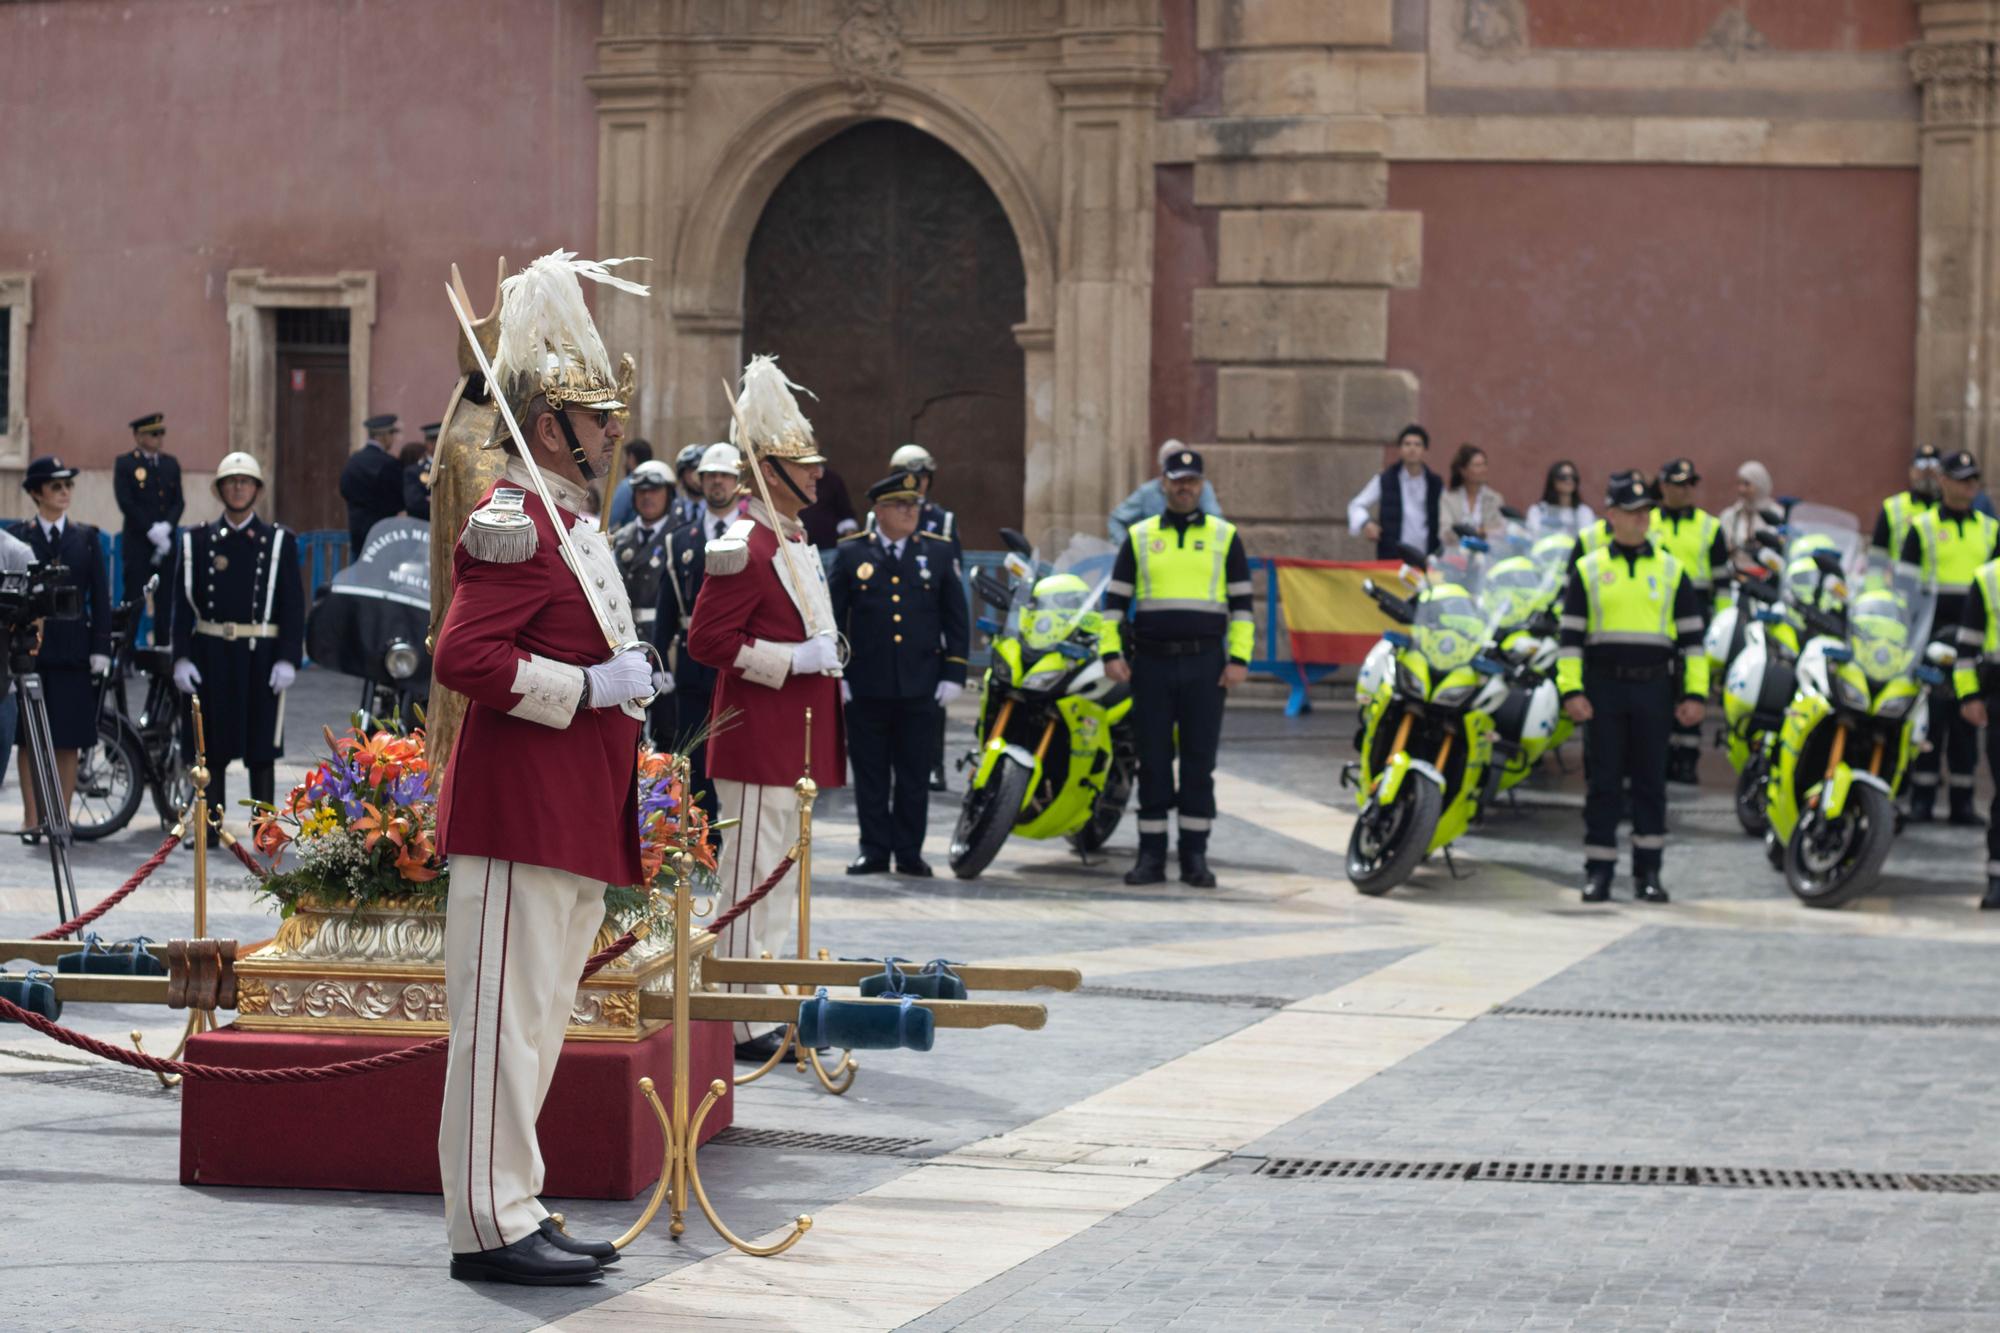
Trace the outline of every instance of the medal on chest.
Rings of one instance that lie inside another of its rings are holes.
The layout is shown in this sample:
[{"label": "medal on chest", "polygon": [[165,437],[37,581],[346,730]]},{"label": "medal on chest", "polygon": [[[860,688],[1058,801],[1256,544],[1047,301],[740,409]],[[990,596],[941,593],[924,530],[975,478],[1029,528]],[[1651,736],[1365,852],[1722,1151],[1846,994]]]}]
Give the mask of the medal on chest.
[{"label": "medal on chest", "polygon": [[856,577],[863,581],[870,579],[876,570],[873,562],[864,562],[856,569]]},{"label": "medal on chest", "polygon": [[929,568],[927,555],[920,553],[915,557],[919,568],[920,578],[927,581],[931,578],[931,572]]},{"label": "medal on chest", "polygon": [[215,571],[220,572],[225,571],[229,565],[229,561],[227,556],[217,552],[212,558],[212,566]]},{"label": "medal on chest", "polygon": [[135,469],[134,476],[136,483],[143,484],[147,480],[148,470],[145,466],[141,465]]}]

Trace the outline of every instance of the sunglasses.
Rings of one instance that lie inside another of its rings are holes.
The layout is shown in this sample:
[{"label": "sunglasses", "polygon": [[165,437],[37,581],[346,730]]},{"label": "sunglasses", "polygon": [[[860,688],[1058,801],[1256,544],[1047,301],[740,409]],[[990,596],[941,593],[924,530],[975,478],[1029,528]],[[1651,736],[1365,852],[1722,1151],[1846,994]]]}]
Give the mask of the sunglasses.
[{"label": "sunglasses", "polygon": [[598,429],[602,430],[607,428],[612,416],[611,412],[607,410],[593,411],[582,409],[567,409],[581,415],[589,420],[593,420]]}]

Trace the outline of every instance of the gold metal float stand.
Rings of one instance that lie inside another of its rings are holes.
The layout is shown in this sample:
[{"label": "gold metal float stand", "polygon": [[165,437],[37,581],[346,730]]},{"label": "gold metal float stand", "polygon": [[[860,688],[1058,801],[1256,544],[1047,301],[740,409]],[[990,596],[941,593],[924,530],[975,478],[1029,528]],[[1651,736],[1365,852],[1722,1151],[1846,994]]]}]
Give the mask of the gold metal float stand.
[{"label": "gold metal float stand", "polygon": [[[805,709],[805,754],[802,775],[795,785],[799,827],[798,839],[791,852],[798,870],[797,917],[797,958],[801,961],[812,961],[810,899],[811,880],[812,814],[818,791],[811,774],[812,752],[812,708]],[[843,1051],[830,1072],[815,1049],[806,1047],[799,1041],[795,1022],[787,1021],[779,1047],[757,1070],[734,1077],[737,1087],[753,1084],[779,1065],[790,1052],[800,1074],[810,1070],[824,1090],[834,1095],[842,1095],[852,1087],[861,1065],[851,1051]],[[796,994],[804,989],[780,986],[782,992]],[[826,961],[828,952],[820,949],[816,958]]]},{"label": "gold metal float stand", "polygon": [[[193,940],[207,939],[207,832],[211,824],[219,831],[221,827],[220,811],[211,809],[204,791],[211,775],[206,766],[203,714],[199,694],[190,696],[195,749],[194,763],[189,772],[193,790],[191,807],[175,830],[185,836],[193,836]],[[180,1040],[166,1058],[179,1061],[193,1035],[217,1029],[214,1009],[190,1008]],[[155,1076],[164,1088],[179,1085],[182,1076],[155,1072]],[[134,1030],[129,1034],[134,1048],[143,1052],[142,1031]]]}]

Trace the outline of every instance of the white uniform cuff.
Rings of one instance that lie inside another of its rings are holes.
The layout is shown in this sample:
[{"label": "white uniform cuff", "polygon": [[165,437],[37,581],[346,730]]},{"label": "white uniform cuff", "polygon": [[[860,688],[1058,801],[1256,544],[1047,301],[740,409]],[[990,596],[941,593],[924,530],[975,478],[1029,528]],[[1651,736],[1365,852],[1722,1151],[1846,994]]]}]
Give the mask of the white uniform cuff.
[{"label": "white uniform cuff", "polygon": [[557,662],[538,655],[532,655],[518,663],[512,690],[520,698],[508,715],[557,729],[566,729],[574,718],[586,688],[586,677],[582,668]]},{"label": "white uniform cuff", "polygon": [[781,644],[763,640],[755,640],[739,649],[734,665],[748,681],[774,689],[782,686],[790,673],[793,652],[797,645]]}]

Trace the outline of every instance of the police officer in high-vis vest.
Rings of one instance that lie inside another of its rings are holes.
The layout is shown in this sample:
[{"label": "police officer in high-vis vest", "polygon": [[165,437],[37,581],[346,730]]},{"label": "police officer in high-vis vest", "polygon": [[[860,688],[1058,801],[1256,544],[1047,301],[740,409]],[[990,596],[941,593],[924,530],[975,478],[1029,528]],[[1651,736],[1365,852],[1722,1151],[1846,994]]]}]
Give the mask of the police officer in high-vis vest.
[{"label": "police officer in high-vis vest", "polygon": [[[1918,567],[1926,586],[1934,588],[1937,596],[1932,635],[1933,641],[1954,642],[1979,567],[2000,554],[2000,522],[1972,508],[1981,473],[1977,460],[1969,452],[1955,451],[1941,459],[1941,495],[1937,506],[1917,514],[1903,543],[1900,560]],[[1984,822],[1974,809],[1974,786],[1979,744],[1976,726],[1961,717],[1952,688],[1938,687],[1930,693],[1930,724],[1933,748],[1918,755],[1911,765],[1909,819],[1915,823],[1933,820],[1942,759],[1949,769],[1949,820],[1954,825],[1979,826]]]},{"label": "police officer in high-vis vest", "polygon": [[[1234,525],[1200,510],[1204,466],[1199,453],[1185,449],[1168,457],[1163,476],[1168,510],[1134,525],[1116,557],[1105,599],[1106,625],[1100,645],[1107,677],[1132,685],[1139,766],[1139,856],[1124,882],[1136,885],[1164,882],[1169,811],[1178,810],[1180,878],[1191,887],[1215,887],[1205,856],[1216,807],[1213,778],[1226,691],[1245,681],[1254,647],[1251,580],[1244,545]],[[1128,643],[1123,626],[1128,607],[1134,610]],[[1178,785],[1175,779],[1176,729],[1178,733]]]},{"label": "police officer in high-vis vest", "polygon": [[[1973,590],[1965,596],[1957,633],[1958,658],[1953,683],[1961,720],[1973,728],[1986,727],[1986,753],[1990,772],[2000,776],[2000,728],[1988,727],[1988,711],[1993,701],[2000,700],[2000,559],[1984,563],[1974,576]],[[1980,903],[1981,910],[2000,910],[2000,787],[1988,812],[1986,889]]]},{"label": "police officer in high-vis vest", "polygon": [[1886,565],[1898,557],[1917,515],[1936,507],[1939,498],[1941,474],[1941,452],[1935,445],[1923,444],[1916,449],[1909,475],[1909,489],[1886,499],[1876,517],[1870,545],[1870,560]]},{"label": "police officer in high-vis vest", "polygon": [[[1700,600],[1704,633],[1714,606],[1717,577],[1726,578],[1729,568],[1729,548],[1718,519],[1695,505],[1696,489],[1701,479],[1691,459],[1675,458],[1663,466],[1658,473],[1659,505],[1653,512],[1649,529],[1654,546],[1675,557]],[[1670,782],[1697,784],[1701,729],[1676,722],[1671,739],[1667,776]]]},{"label": "police officer in high-vis vest", "polygon": [[1660,875],[1666,831],[1666,774],[1672,726],[1699,726],[1708,690],[1708,661],[1702,650],[1703,613],[1700,598],[1678,561],[1649,538],[1651,496],[1641,473],[1624,471],[1613,474],[1606,499],[1611,544],[1585,554],[1572,567],[1561,614],[1557,680],[1567,716],[1586,727],[1587,796],[1584,810],[1586,877],[1581,898],[1588,903],[1607,901],[1618,857],[1617,832],[1622,801],[1629,781],[1635,897],[1644,902],[1668,902]]}]

